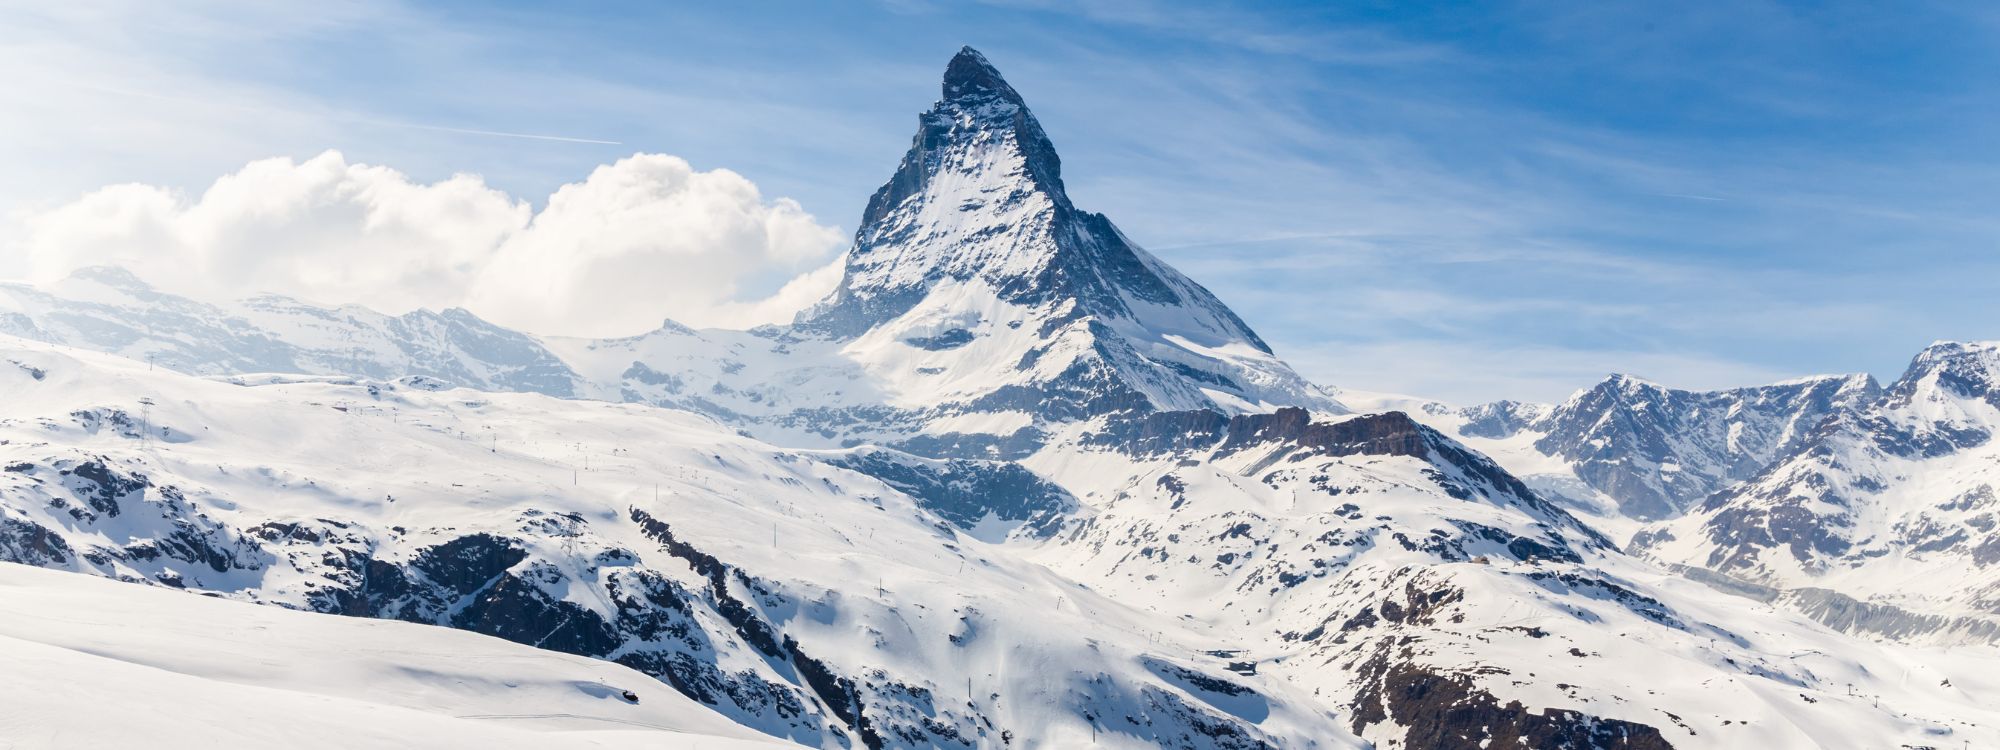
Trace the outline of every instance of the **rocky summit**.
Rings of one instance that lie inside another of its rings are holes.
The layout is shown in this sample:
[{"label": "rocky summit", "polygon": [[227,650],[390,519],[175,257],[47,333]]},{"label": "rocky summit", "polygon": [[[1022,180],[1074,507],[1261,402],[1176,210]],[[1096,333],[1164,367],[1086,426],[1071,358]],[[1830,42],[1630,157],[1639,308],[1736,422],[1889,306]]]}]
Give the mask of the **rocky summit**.
[{"label": "rocky summit", "polygon": [[[1938,343],[1886,390],[1865,376],[1816,378],[1727,391],[1689,391],[1618,375],[1559,403],[1469,406],[1322,388],[1305,380],[1220,299],[1069,199],[1052,139],[993,63],[970,47],[955,55],[905,157],[867,206],[836,291],[789,324],[734,332],[676,325],[618,340],[529,336],[456,310],[395,316],[266,296],[220,306],[172,296],[116,269],[91,269],[54,284],[0,287],[0,560],[101,578],[67,606],[104,616],[173,624],[155,651],[182,654],[104,694],[160,682],[196,715],[237,723],[245,706],[312,715],[318,745],[340,717],[392,715],[341,738],[372,745],[393,725],[414,745],[457,736],[498,746],[537,745],[491,720],[589,744],[674,731],[711,745],[846,748],[1739,748],[2000,746],[1994,657],[1933,649],[1996,638],[1994,432],[2000,425],[1996,345]],[[10,597],[0,650],[44,676],[143,650],[134,632],[42,627],[16,617],[66,616]],[[59,601],[47,575],[4,566],[0,583],[27,602]],[[289,678],[262,666],[282,660],[328,665],[330,644],[353,644],[354,660]],[[461,665],[383,646],[387,639],[468,653]],[[377,711],[353,703],[434,691],[449,697]],[[159,589],[120,599],[108,579]]]}]

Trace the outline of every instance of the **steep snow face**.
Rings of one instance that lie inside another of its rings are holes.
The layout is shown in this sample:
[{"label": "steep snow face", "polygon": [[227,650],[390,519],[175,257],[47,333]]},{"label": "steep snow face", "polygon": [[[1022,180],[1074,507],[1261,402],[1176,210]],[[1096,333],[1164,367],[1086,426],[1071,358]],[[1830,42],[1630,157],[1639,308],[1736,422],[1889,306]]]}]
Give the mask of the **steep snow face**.
[{"label": "steep snow face", "polygon": [[1829,422],[1792,454],[1748,482],[1716,494],[1692,514],[1640,535],[1634,547],[1665,561],[1708,570],[1775,589],[1769,593],[1849,629],[1891,638],[2000,640],[2000,445],[1993,440],[2000,427],[2000,343],[1940,343],[1918,355],[1904,375],[1871,407]]},{"label": "steep snow face", "polygon": [[1970,709],[1985,693],[1940,684],[1948,657],[1852,641],[1806,620],[1662,572],[1625,556],[1482,456],[1400,413],[1331,418],[1283,410],[1235,417],[1193,411],[1107,418],[1069,432],[1024,463],[1068,489],[1085,508],[1074,521],[1046,539],[1016,538],[1036,559],[1123,604],[1190,626],[1239,674],[1278,676],[1338,706],[1349,728],[1383,748],[1893,746],[1992,736],[1988,708]]},{"label": "steep snow face", "polygon": [[1561,506],[1622,546],[1650,520],[1675,517],[1710,494],[1750,477],[1802,445],[1815,426],[1836,415],[1853,412],[1880,396],[1881,390],[1868,375],[1810,377],[1764,386],[1717,391],[1691,391],[1676,389],[1617,374],[1557,405],[1503,401],[1462,408],[1431,400],[1390,394],[1347,391],[1340,394],[1344,402],[1363,412],[1401,411],[1460,440],[1503,466],[1537,494]]},{"label": "steep snow face", "polygon": [[[940,101],[920,118],[919,132],[894,177],[872,197],[848,259],[843,283],[830,298],[799,317],[798,328],[850,340],[846,353],[892,385],[898,397],[913,406],[937,406],[951,413],[1032,407],[1061,420],[1135,407],[1169,410],[1207,408],[1233,413],[1296,406],[1340,412],[1338,404],[1274,357],[1267,345],[1211,293],[1134,245],[1103,216],[1076,210],[1064,190],[1056,151],[1021,97],[979,53],[967,47],[949,63]],[[936,384],[911,375],[918,370],[979,374],[982,380]]]},{"label": "steep snow face", "polygon": [[488,324],[463,310],[388,316],[355,307],[329,308],[268,296],[219,307],[159,293],[122,271],[95,268],[50,289],[0,285],[0,332],[121,354],[196,374],[276,372],[355,375],[383,380],[417,374],[472,388],[645,403],[701,411],[766,439],[797,446],[843,447],[873,442],[931,456],[1018,459],[1060,425],[1118,411],[1208,409],[1234,414],[1296,406],[1326,413],[1345,412],[1328,393],[1297,375],[1239,318],[1204,288],[1135,246],[1103,216],[1077,210],[1064,192],[1055,149],[1019,95],[979,53],[966,48],[948,64],[940,101],[920,118],[919,134],[895,175],[870,201],[838,291],[789,326],[743,331],[694,331],[670,322],[651,334],[613,340],[537,339]]},{"label": "steep snow face", "polygon": [[[1156,643],[1144,633],[1184,630],[1106,598],[982,539],[1039,538],[1075,501],[1019,467],[927,460],[878,451],[793,451],[754,441],[707,417],[646,407],[439,388],[432,382],[277,376],[199,379],[112,357],[0,338],[0,559],[304,610],[450,626],[553,651],[610,660],[652,676],[737,723],[771,736],[819,747],[1076,747],[1092,740],[1111,747],[1359,746],[1313,696],[1281,680],[1233,675],[1190,634]],[[1020,502],[1003,507],[990,499],[1009,492]]]},{"label": "steep snow face", "polygon": [[272,376],[199,379],[105,356],[11,340],[0,351],[0,550],[5,560],[291,608],[447,626],[626,665],[763,734],[823,747],[1323,747],[1482,747],[1492,736],[1533,747],[1811,747],[1844,736],[1874,747],[1946,737],[1999,742],[1980,662],[1846,640],[1808,622],[1641,567],[1479,455],[1398,413],[1341,418],[1295,410],[1228,416],[1208,411],[1122,414],[1069,425],[1025,463],[925,459],[882,449],[796,450],[765,445],[707,417],[646,407],[439,388],[434,382]]},{"label": "steep snow face", "polygon": [[1713,391],[1675,389],[1630,376],[1615,375],[1555,406],[1504,401],[1460,409],[1430,408],[1425,419],[1468,440],[1541,490],[1592,516],[1611,519],[1616,526],[1627,520],[1645,521],[1676,517],[1718,490],[1748,478],[1799,447],[1815,427],[1834,415],[1850,412],[1872,401],[1882,392],[1869,375],[1811,377],[1764,386]]},{"label": "steep snow face", "polygon": [[1620,512],[1641,520],[1675,516],[1720,488],[1747,478],[1796,447],[1825,419],[1866,403],[1880,392],[1873,377],[1858,375],[1810,378],[1764,386],[1717,391],[1685,391],[1618,374],[1567,401],[1534,426],[1546,434],[1534,444],[1544,453],[1568,460],[1585,483],[1617,499]]},{"label": "steep snow face", "polygon": [[796,747],[750,731],[646,675],[611,662],[557,653],[460,631],[388,621],[314,615],[0,562],[0,662],[8,666],[0,683],[0,742],[15,747],[147,747],[426,748],[449,747],[540,748],[705,747],[719,750]]},{"label": "steep snow face", "polygon": [[[446,313],[406,320],[268,299],[218,309],[154,295],[122,280],[0,295],[0,324],[32,337],[139,356],[186,349],[174,367],[232,376],[205,380],[17,340],[0,343],[0,558],[284,607],[440,625],[622,663],[765,735],[826,747],[1407,747],[1778,747],[1997,744],[1990,660],[1859,641],[1755,600],[1777,598],[1743,583],[1724,593],[1634,560],[1550,498],[1617,518],[1626,495],[1648,503],[1702,483],[1651,476],[1676,470],[1724,481],[1740,452],[1781,451],[1811,427],[1810,406],[1870,382],[1722,399],[1623,380],[1557,408],[1515,403],[1468,411],[1410,399],[1377,399],[1381,413],[1356,416],[1290,371],[1228,309],[1063,195],[1058,160],[1021,98],[977,52],[961,52],[898,175],[870,203],[841,289],[792,325],[737,333],[675,327],[619,340],[513,338]],[[1992,378],[1942,353],[1929,389],[1970,390]],[[585,397],[609,403],[454,389],[451,385]],[[510,362],[557,363],[532,379]],[[142,321],[186,307],[176,325]]]}]

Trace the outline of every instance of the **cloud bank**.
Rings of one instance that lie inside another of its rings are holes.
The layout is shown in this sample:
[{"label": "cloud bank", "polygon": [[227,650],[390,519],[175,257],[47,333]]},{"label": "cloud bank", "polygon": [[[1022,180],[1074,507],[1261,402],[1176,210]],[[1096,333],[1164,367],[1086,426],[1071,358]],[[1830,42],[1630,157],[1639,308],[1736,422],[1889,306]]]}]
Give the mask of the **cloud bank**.
[{"label": "cloud bank", "polygon": [[[29,278],[46,281],[90,265],[121,265],[163,289],[210,300],[273,292],[322,303],[361,304],[388,312],[460,306],[503,325],[548,335],[621,336],[652,330],[668,317],[692,325],[741,327],[783,321],[830,290],[838,279],[838,267],[828,264],[845,242],[841,230],[821,224],[790,199],[766,200],[752,182],[729,170],[696,171],[683,158],[641,153],[595,169],[586,179],[558,188],[539,211],[467,174],[424,185],[391,168],[349,162],[336,150],[300,162],[281,157],[257,161],[219,179],[197,197],[142,183],[104,187],[73,202],[24,217],[23,247]],[[794,280],[767,297],[753,292],[787,277]]]}]

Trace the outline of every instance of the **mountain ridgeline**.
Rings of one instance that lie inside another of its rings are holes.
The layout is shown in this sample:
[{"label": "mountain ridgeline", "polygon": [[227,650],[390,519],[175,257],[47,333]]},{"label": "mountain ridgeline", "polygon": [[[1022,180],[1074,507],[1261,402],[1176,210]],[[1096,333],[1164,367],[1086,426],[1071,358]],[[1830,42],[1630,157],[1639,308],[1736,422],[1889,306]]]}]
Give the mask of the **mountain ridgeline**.
[{"label": "mountain ridgeline", "polygon": [[1880,396],[1821,425],[1802,445],[1748,480],[1719,491],[1687,515],[1641,534],[1633,546],[1667,562],[1698,568],[1755,585],[1841,627],[1873,636],[1946,643],[2000,641],[2000,482],[2000,343],[1939,342],[1918,355],[1903,375]]},{"label": "mountain ridgeline", "polygon": [[895,174],[870,200],[837,291],[798,316],[797,324],[749,331],[696,331],[671,323],[648,335],[612,340],[535,339],[485,323],[463,310],[390,317],[351,307],[324,309],[274,296],[218,307],[164,294],[115,269],[89,269],[51,289],[0,285],[16,311],[0,317],[0,332],[154,359],[164,366],[201,374],[271,371],[388,378],[416,374],[467,387],[639,402],[700,411],[788,443],[813,434],[825,445],[889,444],[918,453],[959,457],[1017,457],[1033,450],[1054,425],[1126,410],[1209,409],[1232,413],[1296,406],[1334,414],[1346,410],[1325,391],[1297,375],[1244,322],[1207,290],[1134,245],[1103,216],[1075,209],[1064,190],[1055,148],[1020,96],[979,53],[967,48],[948,65],[940,101],[920,118],[918,134]]},{"label": "mountain ridgeline", "polygon": [[[663,327],[616,340],[539,337],[495,327],[462,310],[394,316],[268,297],[215,305],[165,294],[116,269],[87,269],[51,285],[0,284],[0,558],[4,560],[298,610],[444,626],[615,663],[761,735],[821,748],[1489,748],[1632,748],[2000,745],[1988,661],[1909,648],[1899,641],[1981,640],[1996,620],[1994,431],[2000,424],[1994,345],[1938,344],[1887,391],[1863,375],[1700,393],[1617,376],[1560,403],[1372,408],[1304,380],[1215,296],[1069,200],[1053,143],[1019,94],[977,50],[959,50],[902,163],[869,202],[837,290],[786,325],[739,331]],[[566,699],[594,720],[644,732],[620,701]],[[1897,590],[1896,563],[1926,564],[1936,589]]]},{"label": "mountain ridgeline", "polygon": [[1533,435],[1533,449],[1566,462],[1584,484],[1615,499],[1619,513],[1638,520],[1673,518],[1726,486],[1751,477],[1778,458],[1798,450],[1821,422],[1864,405],[1881,395],[1881,388],[1867,375],[1806,378],[1772,385],[1715,391],[1692,391],[1672,388],[1628,375],[1615,375],[1553,407],[1502,402],[1466,410],[1462,435],[1503,440],[1521,434]]},{"label": "mountain ridgeline", "polygon": [[853,337],[907,314],[943,283],[980,283],[1001,300],[1033,308],[1061,308],[1058,315],[1137,324],[1156,334],[1193,333],[1212,345],[1240,344],[1267,355],[1270,347],[1209,292],[1132,244],[1102,215],[1077,210],[1063,188],[1060,157],[1022,98],[980,54],[968,47],[956,55],[947,68],[941,100],[920,118],[919,131],[895,175],[870,199],[841,284],[831,299],[800,316],[800,326]]},{"label": "mountain ridgeline", "polygon": [[830,298],[800,315],[796,329],[846,340],[861,361],[872,363],[905,360],[908,355],[876,350],[915,347],[937,368],[983,372],[996,379],[933,405],[939,413],[1019,411],[1058,421],[1133,408],[1246,410],[1289,405],[1339,412],[1339,405],[1276,359],[1265,342],[1207,290],[1134,245],[1105,216],[1076,209],[1065,192],[1056,149],[1019,94],[981,54],[967,47],[951,59],[937,104],[920,117],[918,133],[893,177],[870,199],[839,286]]}]

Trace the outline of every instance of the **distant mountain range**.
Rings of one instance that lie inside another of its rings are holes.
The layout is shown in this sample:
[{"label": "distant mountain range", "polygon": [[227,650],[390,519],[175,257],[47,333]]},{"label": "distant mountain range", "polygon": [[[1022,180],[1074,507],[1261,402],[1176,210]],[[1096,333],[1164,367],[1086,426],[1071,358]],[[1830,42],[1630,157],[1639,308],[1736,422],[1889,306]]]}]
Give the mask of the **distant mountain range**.
[{"label": "distant mountain range", "polygon": [[268,296],[217,306],[162,293],[119,269],[90,268],[50,285],[0,284],[0,559],[314,612],[429,623],[621,664],[762,735],[820,747],[1179,747],[1626,748],[2000,745],[1999,656],[1929,648],[2000,639],[1993,431],[2000,421],[1996,344],[1936,344],[1887,390],[1863,374],[1697,393],[1616,375],[1556,405],[1503,402],[1468,407],[1324,388],[1305,381],[1215,296],[1068,199],[1054,147],[1022,98],[981,54],[968,48],[955,56],[902,164],[869,203],[837,291],[788,325],[736,331],[664,327],[625,339],[545,338],[504,329],[460,309],[395,316]]},{"label": "distant mountain range", "polygon": [[2000,472],[2000,446],[1993,441],[2000,426],[2000,344],[1937,343],[1917,356],[1903,376],[1879,396],[1820,423],[1804,440],[1744,482],[1719,490],[1684,516],[1641,534],[1634,548],[1660,559],[1760,585],[1759,595],[1776,598],[1849,631],[1902,640],[1955,642],[2000,640]]}]

